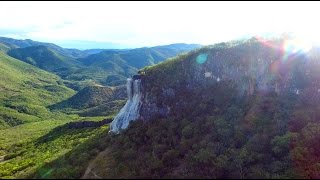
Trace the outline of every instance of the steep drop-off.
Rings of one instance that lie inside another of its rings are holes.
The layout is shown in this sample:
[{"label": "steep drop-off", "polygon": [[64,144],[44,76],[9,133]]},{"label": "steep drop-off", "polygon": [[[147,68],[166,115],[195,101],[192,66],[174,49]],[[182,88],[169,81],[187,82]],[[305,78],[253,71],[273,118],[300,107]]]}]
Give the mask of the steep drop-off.
[{"label": "steep drop-off", "polygon": [[139,115],[141,104],[141,94],[142,96],[141,89],[141,80],[139,79],[133,79],[129,78],[128,80],[127,78],[127,91],[128,99],[125,105],[114,119],[111,125],[111,132],[118,133],[119,133],[120,130],[125,129],[126,129],[131,121],[136,120],[141,117]]}]

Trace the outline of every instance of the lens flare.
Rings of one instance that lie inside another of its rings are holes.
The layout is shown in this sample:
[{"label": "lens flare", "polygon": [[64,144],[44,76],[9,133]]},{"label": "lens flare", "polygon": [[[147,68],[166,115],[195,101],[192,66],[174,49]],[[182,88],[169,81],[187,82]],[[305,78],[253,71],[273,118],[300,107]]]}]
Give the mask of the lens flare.
[{"label": "lens flare", "polygon": [[198,55],[196,59],[196,62],[200,64],[202,64],[206,62],[207,60],[208,54],[204,53],[202,53]]},{"label": "lens flare", "polygon": [[306,54],[312,49],[314,42],[308,38],[304,37],[306,36],[298,36],[294,34],[290,34],[292,35],[283,35],[283,40],[281,44],[276,44],[273,42],[269,40],[256,36],[255,37],[259,42],[268,47],[281,50],[283,54],[283,60],[287,60],[290,55],[297,54]]},{"label": "lens flare", "polygon": [[288,39],[284,41],[283,46],[283,61],[286,61],[290,55],[297,54],[304,54],[308,53],[311,49],[313,44],[301,39],[296,39],[296,38],[294,39]]}]

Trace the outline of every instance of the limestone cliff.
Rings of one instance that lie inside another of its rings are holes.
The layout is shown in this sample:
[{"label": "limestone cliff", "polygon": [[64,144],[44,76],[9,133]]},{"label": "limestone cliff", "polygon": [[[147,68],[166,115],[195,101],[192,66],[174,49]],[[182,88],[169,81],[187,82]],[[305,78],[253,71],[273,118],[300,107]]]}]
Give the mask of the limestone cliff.
[{"label": "limestone cliff", "polygon": [[[319,67],[319,62],[312,49],[308,52],[296,51],[282,48],[289,41],[286,39],[266,40],[253,38],[246,41],[238,42],[222,43],[206,47],[199,50],[190,52],[168,60],[155,66],[145,68],[139,71],[140,75],[136,75],[135,80],[139,85],[139,92],[133,91],[134,96],[139,102],[135,102],[130,99],[132,91],[128,90],[129,99],[126,105],[115,119],[111,129],[114,129],[116,121],[120,118],[126,116],[127,120],[121,127],[126,128],[131,120],[140,119],[146,121],[155,118],[163,118],[171,115],[175,116],[179,116],[181,112],[186,112],[193,113],[192,108],[189,107],[193,102],[194,106],[201,104],[201,100],[212,99],[214,104],[222,107],[224,103],[219,101],[219,96],[232,96],[239,99],[256,94],[274,93],[278,95],[291,93],[290,94],[298,95],[310,87],[320,87],[320,82],[316,79],[311,79],[311,75],[320,74],[316,67]],[[313,88],[314,93],[319,92],[318,88]]]}]

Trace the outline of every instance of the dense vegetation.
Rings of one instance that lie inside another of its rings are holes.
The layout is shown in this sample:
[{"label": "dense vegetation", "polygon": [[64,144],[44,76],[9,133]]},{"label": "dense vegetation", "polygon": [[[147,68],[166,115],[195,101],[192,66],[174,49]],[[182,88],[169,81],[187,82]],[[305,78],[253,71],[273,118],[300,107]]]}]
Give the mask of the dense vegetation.
[{"label": "dense vegetation", "polygon": [[[10,128],[0,131],[0,154],[0,165],[0,178],[24,178],[30,176],[36,172],[38,168],[40,168],[51,162],[63,157],[81,147],[80,152],[86,154],[95,148],[91,146],[87,147],[85,142],[92,142],[91,138],[97,136],[101,133],[107,134],[105,131],[108,125],[106,125],[99,127],[88,127],[72,128],[68,122],[75,123],[85,120],[75,116],[69,116],[64,119],[56,120],[47,120],[39,122],[29,123],[17,126],[14,128]],[[61,166],[61,169],[79,173],[83,173],[75,166],[69,167]],[[49,175],[53,170],[46,169],[48,170],[41,169],[43,178]],[[73,157],[74,161],[76,159],[87,162],[91,159],[86,156],[81,158]],[[92,120],[99,121],[104,117],[98,117],[94,118],[89,118],[86,120]],[[86,167],[86,164],[78,164],[82,169]],[[94,143],[98,143],[98,141],[93,141]]]},{"label": "dense vegetation", "polygon": [[87,86],[81,90],[73,96],[65,100],[51,106],[49,108],[53,110],[57,110],[62,111],[67,113],[78,114],[84,116],[100,116],[114,114],[122,107],[124,102],[126,98],[126,90],[125,86],[112,87],[94,86]]},{"label": "dense vegetation", "polygon": [[[290,149],[290,142],[297,140],[298,133],[291,132],[285,128],[280,129],[278,124],[279,118],[283,117],[292,112],[291,98],[279,100],[272,94],[266,96],[258,96],[252,99],[245,100],[241,103],[232,103],[226,96],[222,99],[229,102],[222,107],[214,104],[213,100],[216,96],[209,99],[200,99],[205,101],[198,105],[196,101],[191,102],[189,107],[195,109],[191,111],[181,111],[177,116],[164,119],[155,119],[149,122],[137,121],[125,132],[114,139],[109,147],[108,163],[96,164],[97,174],[102,177],[113,178],[181,178],[289,178],[300,177],[295,170],[292,156],[299,154],[294,154],[297,149]],[[101,170],[100,166],[106,168]],[[234,97],[230,97],[235,101]]]},{"label": "dense vegetation", "polygon": [[81,136],[81,143],[78,143],[78,145],[73,147],[72,150],[52,161],[44,164],[31,174],[26,177],[39,178],[49,178],[64,179],[79,178],[83,175],[91,160],[95,158],[98,154],[98,153],[102,151],[107,147],[109,138],[107,133],[109,128],[107,124],[103,126],[94,128],[89,128],[75,129],[71,130],[63,127],[58,131],[55,130],[52,137],[62,134],[63,137],[66,134],[71,134],[75,141],[79,140],[79,136]]}]

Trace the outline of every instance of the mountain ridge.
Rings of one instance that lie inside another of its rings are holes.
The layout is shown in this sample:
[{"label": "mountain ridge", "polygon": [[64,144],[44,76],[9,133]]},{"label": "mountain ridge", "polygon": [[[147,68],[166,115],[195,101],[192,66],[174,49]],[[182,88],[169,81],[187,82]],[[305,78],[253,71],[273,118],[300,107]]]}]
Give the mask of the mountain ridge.
[{"label": "mountain ridge", "polygon": [[[111,86],[115,86],[124,84],[127,77],[136,73],[138,69],[147,65],[152,65],[180,53],[186,52],[192,49],[200,47],[200,45],[194,44],[183,44],[183,43],[159,46],[147,48],[127,49],[92,49],[82,51],[62,48],[52,43],[45,43],[29,40],[19,40],[0,37],[0,42],[11,45],[9,47],[5,46],[0,46],[1,49],[9,55],[13,57],[46,70],[52,72],[69,81],[76,81],[81,84],[85,84],[89,81],[93,81],[97,84]],[[79,89],[81,87],[75,87],[75,89]]]}]

